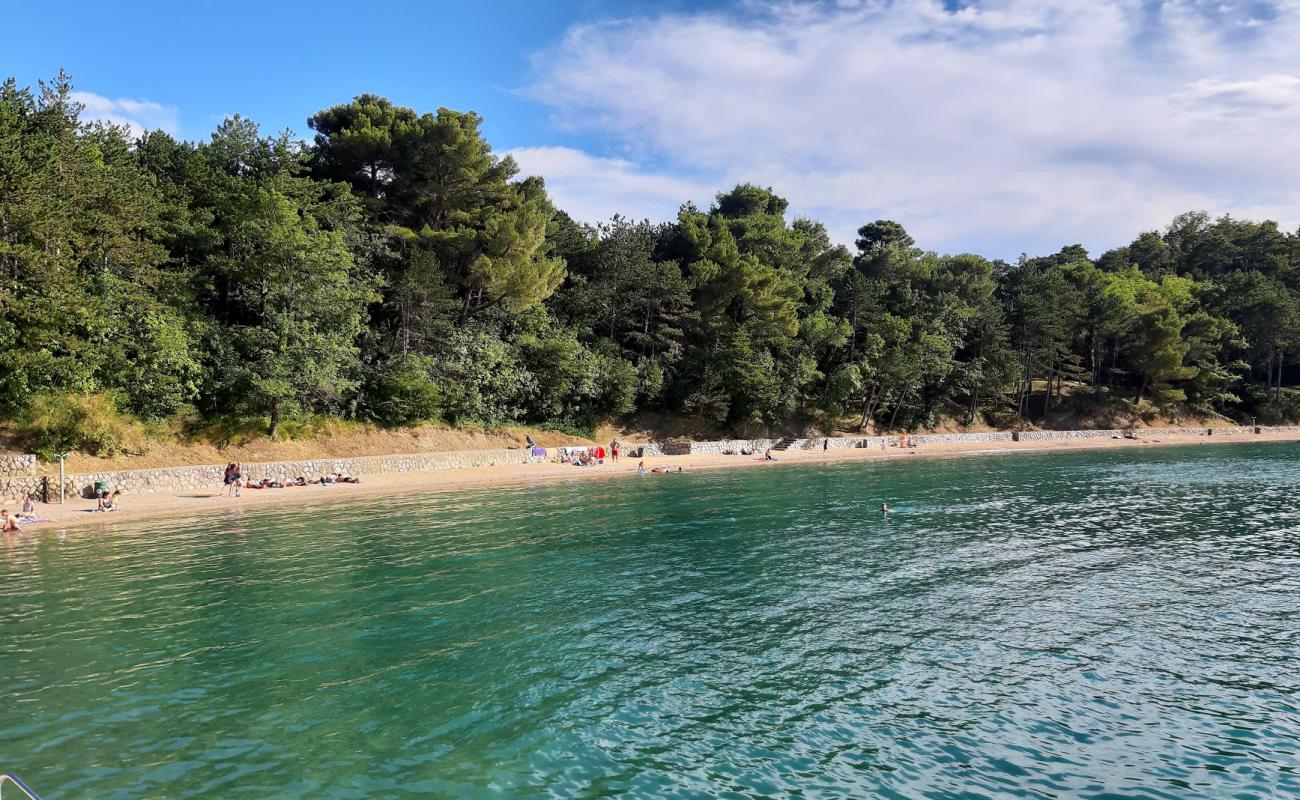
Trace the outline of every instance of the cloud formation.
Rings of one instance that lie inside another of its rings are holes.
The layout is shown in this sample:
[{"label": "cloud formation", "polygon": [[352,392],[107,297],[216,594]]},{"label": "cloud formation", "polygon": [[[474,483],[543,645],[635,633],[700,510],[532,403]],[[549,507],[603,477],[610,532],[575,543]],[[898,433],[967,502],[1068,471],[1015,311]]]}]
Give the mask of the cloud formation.
[{"label": "cloud formation", "polygon": [[[1039,3],[1028,0],[841,0],[835,3],[742,4],[728,13],[669,14],[574,26],[556,47],[537,56],[531,96],[550,107],[560,126],[615,141],[624,157],[596,159],[566,150],[567,163],[584,165],[552,186],[562,208],[573,197],[587,216],[604,217],[621,209],[632,181],[668,190],[678,183],[721,189],[741,179],[772,186],[791,200],[793,211],[826,221],[838,239],[850,242],[856,226],[881,216],[900,220],[924,246],[1008,257],[1080,241],[1096,252],[1168,222],[1178,212],[1194,209],[1276,219],[1290,228],[1300,221],[1300,163],[1293,144],[1300,114],[1300,0],[1057,0]],[[683,196],[671,203],[651,191],[642,205],[670,217]]]},{"label": "cloud formation", "polygon": [[572,147],[517,147],[504,153],[515,159],[523,174],[544,176],[549,194],[558,199],[558,206],[576,219],[591,222],[605,221],[616,212],[634,220],[671,218],[682,203],[690,200],[706,208],[717,190],[716,186],[675,176],[645,171],[629,160],[594,156]]},{"label": "cloud formation", "polygon": [[150,101],[127,98],[109,98],[89,92],[76,91],[71,94],[73,100],[85,106],[81,117],[83,121],[97,120],[128,128],[133,136],[138,137],[147,131],[159,129],[176,136],[179,129],[179,113],[177,108]]}]

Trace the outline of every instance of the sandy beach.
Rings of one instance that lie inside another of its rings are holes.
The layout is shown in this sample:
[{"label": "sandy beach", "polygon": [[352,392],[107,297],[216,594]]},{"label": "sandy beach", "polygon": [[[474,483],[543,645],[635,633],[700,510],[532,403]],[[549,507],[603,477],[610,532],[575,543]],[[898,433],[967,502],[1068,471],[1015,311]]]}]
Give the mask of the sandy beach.
[{"label": "sandy beach", "polygon": [[[353,498],[552,482],[634,477],[638,460],[627,459],[584,468],[551,463],[364,475],[360,484],[312,485],[279,489],[245,489],[239,498],[224,496],[220,487],[214,485],[211,490],[173,494],[122,495],[119,510],[109,513],[94,513],[95,501],[69,497],[66,503],[37,504],[37,513],[48,522],[28,526],[19,534],[2,534],[9,541],[45,531],[91,526],[121,526],[140,519],[171,516],[191,516],[238,507],[280,507],[296,504],[340,501]],[[1100,439],[973,443],[951,442],[925,444],[915,449],[875,449],[793,450],[775,454],[778,460],[767,462],[753,456],[707,454],[644,458],[647,470],[658,468],[691,471],[750,468],[778,469],[785,465],[860,461],[864,462],[933,457],[944,457],[1103,449],[1138,449],[1167,446],[1224,445],[1247,443],[1300,441],[1300,432],[1202,436],[1156,436],[1136,440]],[[646,479],[661,477],[652,473]]]}]

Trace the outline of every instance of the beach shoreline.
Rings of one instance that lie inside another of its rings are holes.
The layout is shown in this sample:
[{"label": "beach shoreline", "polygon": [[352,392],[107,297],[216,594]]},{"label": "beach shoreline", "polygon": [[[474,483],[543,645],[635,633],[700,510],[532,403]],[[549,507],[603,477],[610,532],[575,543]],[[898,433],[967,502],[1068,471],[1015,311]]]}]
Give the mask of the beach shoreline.
[{"label": "beach shoreline", "polygon": [[[420,493],[440,494],[453,491],[635,476],[638,459],[627,458],[587,468],[551,463],[506,465],[364,475],[359,484],[311,485],[278,489],[245,489],[239,498],[224,496],[220,486],[192,492],[122,495],[119,511],[96,514],[94,501],[69,497],[66,503],[37,504],[37,513],[48,522],[28,526],[18,533],[0,534],[0,540],[13,540],[71,528],[110,526],[117,528],[147,519],[191,516],[240,509],[290,507],[303,504]],[[1157,439],[1078,439],[1007,442],[945,442],[925,444],[915,449],[848,448],[825,450],[794,450],[777,453],[777,461],[764,461],[758,456],[707,454],[648,457],[643,460],[648,470],[660,467],[673,472],[752,468],[778,468],[784,465],[898,461],[914,458],[1001,455],[1089,450],[1147,449],[1159,447],[1300,441],[1300,432],[1164,437]],[[663,475],[652,473],[644,478],[651,481]]]}]

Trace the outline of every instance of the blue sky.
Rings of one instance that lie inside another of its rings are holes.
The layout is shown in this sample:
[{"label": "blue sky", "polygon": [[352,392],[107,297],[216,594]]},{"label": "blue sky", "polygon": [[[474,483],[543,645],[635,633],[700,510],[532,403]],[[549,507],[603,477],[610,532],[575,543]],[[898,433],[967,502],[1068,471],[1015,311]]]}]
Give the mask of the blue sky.
[{"label": "blue sky", "polygon": [[54,26],[49,7],[23,2],[6,11],[11,32],[0,55],[0,71],[26,84],[67,68],[92,116],[203,138],[226,114],[243,113],[272,131],[288,127],[305,136],[310,113],[368,90],[424,112],[442,106],[479,111],[495,149],[511,153],[527,172],[545,175],[556,204],[591,222],[614,214],[665,219],[686,199],[706,206],[716,191],[743,180],[769,185],[790,199],[792,212],[824,220],[837,240],[851,242],[855,227],[880,216],[898,219],[926,247],[1009,258],[1080,242],[1096,253],[1192,209],[1277,220],[1292,231],[1300,220],[1300,165],[1293,144],[1300,121],[1300,8],[1295,0],[789,0],[508,2],[260,3],[91,2],[67,0]]},{"label": "blue sky", "polygon": [[510,1],[482,4],[443,2],[371,3],[329,1],[297,4],[229,0],[220,3],[134,2],[109,3],[74,0],[60,4],[68,25],[52,26],[48,8],[39,3],[19,3],[8,12],[13,28],[38,34],[25,37],[7,36],[0,67],[26,84],[67,68],[80,89],[107,97],[146,99],[178,110],[178,133],[189,139],[205,136],[227,114],[239,112],[270,129],[290,128],[305,135],[307,117],[314,111],[369,91],[426,111],[442,106],[477,110],[486,117],[485,130],[499,148],[550,140],[544,109],[518,96],[528,76],[530,55],[559,38],[574,20],[609,17],[643,4],[595,1],[575,3]]}]

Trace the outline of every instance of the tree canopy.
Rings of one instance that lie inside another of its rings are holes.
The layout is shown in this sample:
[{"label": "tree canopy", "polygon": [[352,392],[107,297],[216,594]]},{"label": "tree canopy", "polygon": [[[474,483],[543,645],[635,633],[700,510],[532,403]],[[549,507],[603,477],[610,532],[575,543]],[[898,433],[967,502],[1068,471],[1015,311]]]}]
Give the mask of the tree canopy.
[{"label": "tree canopy", "polygon": [[643,412],[694,417],[741,433],[793,424],[888,429],[983,421],[1005,424],[1097,409],[1295,419],[1300,408],[1285,387],[1300,377],[1300,236],[1274,224],[1190,212],[1095,258],[1078,245],[1012,263],[926,250],[895,220],[866,221],[850,249],[834,243],[822,223],[790,215],[788,202],[769,187],[746,183],[718,193],[710,208],[684,204],[674,221],[655,223],[619,217],[589,225],[554,207],[541,176],[521,176],[514,160],[494,153],[474,112],[411,110],[369,93],[310,117],[311,142],[264,134],[251,120],[232,116],[203,142],[183,142],[157,130],[135,138],[125,129],[82,120],[66,75],[30,90],[9,79],[0,88],[0,401],[11,417],[61,396],[103,396],[141,420],[185,415],[259,417],[273,434],[283,419],[324,412],[398,426],[423,421],[581,425]]}]

